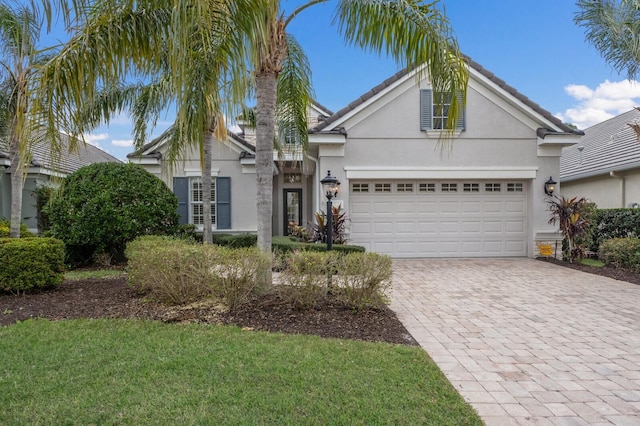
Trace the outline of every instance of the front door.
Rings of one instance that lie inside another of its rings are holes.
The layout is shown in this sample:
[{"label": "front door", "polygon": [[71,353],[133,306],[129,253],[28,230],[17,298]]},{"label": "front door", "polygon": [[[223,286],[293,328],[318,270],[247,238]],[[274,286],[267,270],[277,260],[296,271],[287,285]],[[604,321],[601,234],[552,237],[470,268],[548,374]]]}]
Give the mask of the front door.
[{"label": "front door", "polygon": [[289,234],[290,228],[294,226],[302,226],[302,189],[284,189],[284,228],[285,235]]}]

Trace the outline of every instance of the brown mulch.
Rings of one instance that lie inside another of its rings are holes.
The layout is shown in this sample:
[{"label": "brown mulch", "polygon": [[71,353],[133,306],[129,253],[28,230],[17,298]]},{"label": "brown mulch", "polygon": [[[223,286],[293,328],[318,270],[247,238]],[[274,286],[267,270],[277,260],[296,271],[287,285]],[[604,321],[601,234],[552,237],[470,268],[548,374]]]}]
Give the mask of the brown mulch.
[{"label": "brown mulch", "polygon": [[607,265],[601,267],[597,267],[581,264],[583,263],[575,262],[571,263],[553,258],[547,258],[539,257],[538,260],[540,260],[556,264],[566,267],[590,273],[611,278],[618,280],[640,285],[640,274],[630,270]]},{"label": "brown mulch", "polygon": [[[397,344],[418,345],[393,312],[388,308],[355,312],[331,298],[327,298],[321,306],[303,310],[295,309],[276,292],[232,311],[225,311],[218,305],[206,302],[184,306],[172,307],[147,301],[144,297],[128,286],[125,276],[120,277],[66,281],[57,289],[24,295],[0,295],[0,327],[32,318],[43,318],[54,320],[85,318],[112,318],[157,320],[167,322],[188,322],[235,325],[250,330],[260,330],[276,332],[317,335],[325,337],[387,342]],[[540,260],[583,271],[633,283],[640,284],[640,274],[611,266],[595,267],[548,258],[539,258]]]},{"label": "brown mulch", "polygon": [[319,306],[305,310],[294,309],[276,292],[230,312],[224,310],[218,305],[204,302],[185,306],[171,307],[147,301],[127,284],[126,277],[65,281],[58,289],[23,295],[0,295],[0,327],[32,318],[43,318],[54,320],[85,318],[113,318],[158,320],[166,322],[188,322],[235,325],[250,330],[260,330],[276,332],[318,335],[324,337],[376,341],[415,346],[416,342],[390,309],[366,310],[355,312],[329,297]]}]

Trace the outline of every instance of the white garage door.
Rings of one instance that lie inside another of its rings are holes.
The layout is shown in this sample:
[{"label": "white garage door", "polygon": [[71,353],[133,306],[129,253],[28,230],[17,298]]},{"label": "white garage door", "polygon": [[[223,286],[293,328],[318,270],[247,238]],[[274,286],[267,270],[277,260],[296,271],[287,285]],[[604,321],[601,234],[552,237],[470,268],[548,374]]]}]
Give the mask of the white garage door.
[{"label": "white garage door", "polygon": [[525,256],[527,251],[526,214],[526,184],[520,181],[351,181],[349,216],[351,220],[350,243],[364,246],[370,251],[389,254],[394,257],[474,257]]}]

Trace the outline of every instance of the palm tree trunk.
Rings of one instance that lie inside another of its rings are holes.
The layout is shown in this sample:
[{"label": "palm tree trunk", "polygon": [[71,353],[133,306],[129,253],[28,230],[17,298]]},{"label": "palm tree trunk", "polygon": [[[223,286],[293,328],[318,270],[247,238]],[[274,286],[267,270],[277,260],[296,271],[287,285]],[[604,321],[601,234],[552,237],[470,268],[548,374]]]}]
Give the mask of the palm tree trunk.
[{"label": "palm tree trunk", "polygon": [[21,157],[20,156],[19,141],[13,137],[10,139],[10,149],[11,199],[11,208],[10,227],[9,238],[20,238],[20,229],[22,210],[22,198],[24,182],[24,170]]},{"label": "palm tree trunk", "polygon": [[205,131],[203,145],[202,183],[203,222],[203,244],[212,244],[212,232],[211,209],[211,198],[212,178],[211,174],[212,166],[212,145],[214,141],[213,130],[215,127],[215,118],[212,118],[210,127]]},{"label": "palm tree trunk", "polygon": [[[272,242],[273,185],[273,154],[275,131],[275,117],[277,86],[277,76],[275,72],[261,72],[256,75],[256,92],[257,96],[256,115],[256,161],[257,183],[257,240],[258,246],[266,255],[270,255]],[[264,284],[271,284],[271,269],[262,273],[260,281],[264,280]]]}]

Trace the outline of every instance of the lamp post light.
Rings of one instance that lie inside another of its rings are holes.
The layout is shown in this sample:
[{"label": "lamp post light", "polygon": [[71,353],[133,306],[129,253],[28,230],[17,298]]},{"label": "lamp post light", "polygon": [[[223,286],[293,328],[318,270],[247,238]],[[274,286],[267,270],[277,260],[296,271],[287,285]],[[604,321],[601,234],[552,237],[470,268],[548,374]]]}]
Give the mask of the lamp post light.
[{"label": "lamp post light", "polygon": [[331,175],[330,171],[328,171],[327,176],[323,178],[320,182],[327,200],[327,251],[332,251],[332,238],[333,240],[332,230],[333,226],[332,221],[332,199],[336,197],[339,189],[340,183],[337,178]]},{"label": "lamp post light", "polygon": [[549,196],[552,196],[556,188],[556,186],[557,182],[553,180],[552,176],[550,176],[548,181],[546,181],[544,185],[544,189],[545,193]]}]

